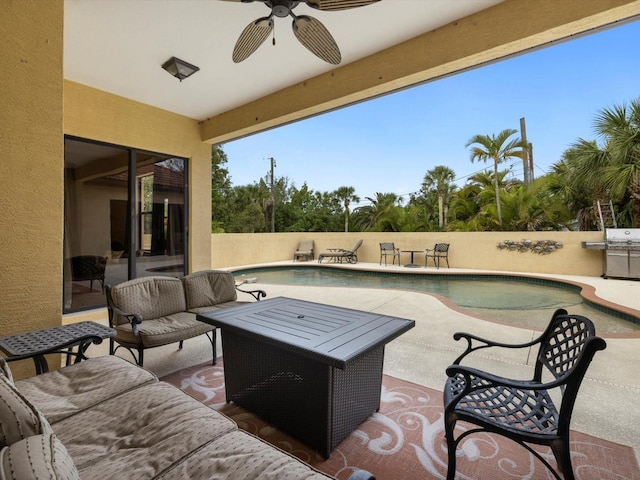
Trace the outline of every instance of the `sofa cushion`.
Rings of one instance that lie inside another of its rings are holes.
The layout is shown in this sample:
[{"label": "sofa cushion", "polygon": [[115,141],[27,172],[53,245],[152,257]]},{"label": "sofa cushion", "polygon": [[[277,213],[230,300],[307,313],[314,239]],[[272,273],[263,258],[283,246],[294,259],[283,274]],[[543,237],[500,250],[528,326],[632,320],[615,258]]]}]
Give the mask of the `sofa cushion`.
[{"label": "sofa cushion", "polygon": [[237,300],[237,295],[234,277],[230,272],[213,270],[206,270],[193,273],[182,278],[187,304],[187,309],[191,309],[209,306]]},{"label": "sofa cushion", "polygon": [[192,478],[196,478],[212,480],[241,479],[246,480],[325,480],[333,478],[318,471],[294,457],[266,443],[262,440],[244,431],[236,430],[212,441],[158,477],[163,480],[174,480]]},{"label": "sofa cushion", "polygon": [[52,434],[43,434],[29,437],[19,441],[10,446],[4,447],[0,452],[0,478],[8,480],[38,480],[47,479],[70,480],[80,480],[79,474],[68,452],[62,443]]},{"label": "sofa cushion", "polygon": [[[169,344],[197,336],[214,329],[214,327],[197,320],[195,313],[185,312],[180,312],[174,314],[144,321],[137,326],[141,341],[144,347],[151,347]],[[137,343],[137,339],[133,332],[130,324],[116,326],[117,338],[120,341],[132,343]]]},{"label": "sofa cushion", "polygon": [[218,304],[214,305],[206,306],[195,308],[190,309],[189,312],[197,314],[205,313],[230,307],[243,305],[249,302],[235,300],[237,301],[232,301]]},{"label": "sofa cushion", "polygon": [[107,480],[114,479],[120,480],[128,475],[140,480],[153,478],[196,449],[225,433],[237,428],[236,424],[229,418],[185,394],[175,387],[163,382],[141,386],[56,423],[53,430],[67,448],[82,478]]},{"label": "sofa cushion", "polygon": [[[169,315],[186,310],[186,301],[181,280],[173,277],[157,276],[152,276],[132,280],[118,284],[112,287],[111,294],[114,304],[125,313],[137,313],[141,315],[143,320],[152,319]],[[126,319],[115,313],[114,318],[114,324],[123,324],[128,323]]]},{"label": "sofa cushion", "polygon": [[11,445],[29,436],[34,435],[52,432],[51,427],[47,421],[42,415],[16,388],[16,387],[3,378],[0,378],[0,448]]},{"label": "sofa cushion", "polygon": [[47,419],[52,424],[138,386],[158,381],[154,374],[136,366],[119,357],[112,355],[108,355],[91,359],[44,374],[17,381],[16,387]]}]

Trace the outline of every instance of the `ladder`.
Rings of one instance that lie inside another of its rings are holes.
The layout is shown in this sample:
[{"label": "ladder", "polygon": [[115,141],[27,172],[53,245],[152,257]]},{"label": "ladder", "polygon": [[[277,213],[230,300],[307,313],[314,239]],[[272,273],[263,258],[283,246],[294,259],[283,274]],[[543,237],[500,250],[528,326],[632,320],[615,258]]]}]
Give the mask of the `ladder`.
[{"label": "ladder", "polygon": [[597,210],[596,212],[599,221],[598,224],[600,230],[603,231],[607,228],[617,228],[617,224],[614,210],[613,205],[611,200],[596,200],[596,206]]}]

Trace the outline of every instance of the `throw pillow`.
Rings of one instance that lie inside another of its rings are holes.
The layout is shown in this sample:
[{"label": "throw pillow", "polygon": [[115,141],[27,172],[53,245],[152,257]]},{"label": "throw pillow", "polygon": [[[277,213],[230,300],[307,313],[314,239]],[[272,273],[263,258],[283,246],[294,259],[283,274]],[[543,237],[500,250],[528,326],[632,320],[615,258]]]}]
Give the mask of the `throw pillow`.
[{"label": "throw pillow", "polygon": [[47,421],[37,409],[11,384],[3,378],[0,378],[0,448],[11,445],[29,436],[46,433],[52,433],[51,427]]},{"label": "throw pillow", "polygon": [[39,480],[43,479],[72,480],[80,480],[79,474],[67,450],[54,434],[44,434],[31,436],[2,449],[0,453],[0,478],[8,480]]}]

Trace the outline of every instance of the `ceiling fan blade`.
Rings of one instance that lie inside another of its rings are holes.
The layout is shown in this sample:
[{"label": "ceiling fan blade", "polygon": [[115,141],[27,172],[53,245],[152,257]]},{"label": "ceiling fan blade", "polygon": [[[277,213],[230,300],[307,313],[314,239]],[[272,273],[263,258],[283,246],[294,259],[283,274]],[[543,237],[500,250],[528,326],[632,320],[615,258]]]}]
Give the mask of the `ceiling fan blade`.
[{"label": "ceiling fan blade", "polygon": [[377,2],[381,0],[305,0],[308,6],[320,10],[328,11],[337,10],[342,10],[360,7],[369,5]]},{"label": "ceiling fan blade", "polygon": [[292,26],[295,35],[300,42],[309,50],[321,59],[329,63],[336,65],[341,62],[341,53],[333,37],[322,23],[318,20],[308,15],[295,16]]},{"label": "ceiling fan blade", "polygon": [[237,41],[233,51],[232,58],[235,63],[239,63],[243,61],[256,51],[259,46],[263,43],[273,30],[273,20],[269,17],[264,17],[256,20],[245,27]]}]

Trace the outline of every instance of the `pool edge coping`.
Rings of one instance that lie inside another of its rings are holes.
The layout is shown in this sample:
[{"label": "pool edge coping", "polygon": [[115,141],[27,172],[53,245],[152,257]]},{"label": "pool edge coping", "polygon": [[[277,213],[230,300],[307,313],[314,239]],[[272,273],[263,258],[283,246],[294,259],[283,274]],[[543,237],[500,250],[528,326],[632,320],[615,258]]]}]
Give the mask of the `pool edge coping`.
[{"label": "pool edge coping", "polygon": [[[328,268],[377,273],[437,276],[480,277],[505,277],[540,280],[553,284],[575,287],[585,302],[591,306],[613,316],[622,315],[621,319],[640,325],[640,311],[597,296],[595,286],[575,280],[554,277],[543,274],[531,273],[521,273],[498,271],[483,271],[473,272],[469,271],[431,270],[423,270],[411,269],[411,271],[391,270],[382,267],[368,266],[353,264],[324,264],[316,262],[279,262],[277,263],[257,264],[231,267],[224,270],[231,272],[263,268],[285,268],[289,267],[312,268]],[[449,308],[457,312],[485,321],[491,322],[496,324],[531,330],[531,327],[509,324],[474,313],[454,303],[446,297],[436,293],[402,289],[397,289],[433,296]],[[598,335],[604,338],[617,339],[640,339],[640,331],[620,333],[606,332]],[[375,289],[380,287],[357,287]],[[624,318],[625,315],[633,319]]]}]

